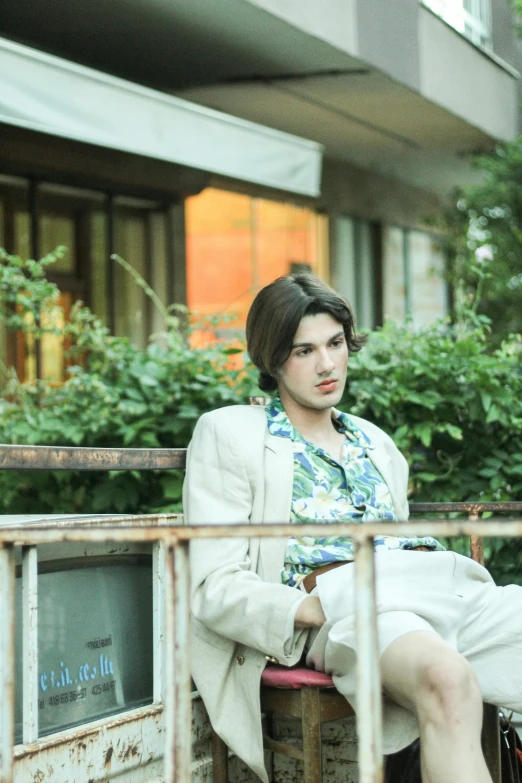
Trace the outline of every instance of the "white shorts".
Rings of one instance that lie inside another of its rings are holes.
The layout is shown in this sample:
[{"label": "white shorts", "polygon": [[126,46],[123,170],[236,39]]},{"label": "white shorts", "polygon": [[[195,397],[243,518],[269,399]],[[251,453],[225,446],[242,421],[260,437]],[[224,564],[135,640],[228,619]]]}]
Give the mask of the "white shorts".
[{"label": "white shorts", "polygon": [[[449,646],[463,655],[475,671],[484,701],[522,712],[522,586],[497,587],[486,569],[470,559],[452,552],[430,552],[393,550],[376,553],[377,621],[380,654],[399,636],[414,631],[428,631],[438,634]],[[315,594],[319,595],[327,621],[310,645],[307,664],[332,675],[336,687],[355,708],[356,677],[355,672],[356,650],[354,600],[354,564],[349,564],[318,576]],[[408,710],[385,698],[383,708],[384,753],[394,753],[412,742],[419,734],[416,717]]]}]

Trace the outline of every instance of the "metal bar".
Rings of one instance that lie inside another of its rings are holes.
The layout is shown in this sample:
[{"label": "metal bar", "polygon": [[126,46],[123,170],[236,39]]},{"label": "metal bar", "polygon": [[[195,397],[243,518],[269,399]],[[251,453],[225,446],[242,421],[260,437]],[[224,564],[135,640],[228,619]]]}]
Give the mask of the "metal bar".
[{"label": "metal bar", "polygon": [[356,602],[357,676],[357,720],[359,783],[383,783],[382,726],[382,703],[378,648],[376,615],[374,547],[373,538],[365,538],[358,542],[356,549],[355,576]]},{"label": "metal bar", "polygon": [[[193,539],[290,537],[294,535],[318,537],[325,530],[322,525],[316,523],[293,525],[287,523],[252,525],[239,524],[223,525],[201,525],[191,526],[179,524],[179,516],[173,515],[177,524],[171,525],[164,523],[168,516],[151,515],[151,525],[145,516],[140,518],[140,524],[132,525],[132,517],[115,518],[119,526],[113,527],[102,524],[80,524],[76,520],[74,526],[47,526],[0,526],[0,541],[22,545],[65,542],[140,542],[161,540],[174,531],[177,541],[189,541]],[[329,533],[333,536],[349,536],[357,542],[367,537],[404,535],[413,536],[462,536],[475,534],[489,537],[496,536],[506,538],[522,537],[522,520],[497,520],[492,519],[473,522],[465,520],[429,520],[413,522],[380,522],[360,524],[350,523],[333,523],[329,525]]]},{"label": "metal bar", "polygon": [[174,735],[176,723],[176,699],[174,675],[175,657],[175,610],[174,543],[170,538],[165,543],[165,633],[165,718],[164,722],[165,730],[165,750],[164,773],[165,783],[175,783],[175,740]]},{"label": "metal bar", "polygon": [[[482,744],[485,760],[492,779],[494,783],[501,783],[501,756],[499,722],[499,711],[497,706],[493,705],[484,705],[482,733]],[[472,559],[482,565],[485,563],[484,550],[484,541],[483,537],[474,534],[470,536],[470,553]],[[468,519],[472,522],[480,520],[478,512],[469,514]]]},{"label": "metal bar", "polygon": [[164,649],[165,635],[164,587],[165,579],[165,550],[163,542],[157,540],[153,546],[153,697],[154,703],[160,703],[164,701],[164,671],[165,653]]},{"label": "metal bar", "polygon": [[481,502],[477,501],[468,501],[466,502],[432,502],[428,503],[422,502],[414,502],[409,504],[410,513],[451,512],[464,512],[470,514],[477,514],[483,512],[499,512],[522,511],[522,501],[500,501],[496,502],[488,501]]},{"label": "metal bar", "polygon": [[[273,753],[277,753],[286,756],[302,761],[304,760],[304,755],[303,750],[288,744],[282,741],[275,740],[271,737],[265,735],[263,738],[263,743],[265,748]],[[225,782],[228,783],[228,777]]]},{"label": "metal bar", "polygon": [[303,783],[320,783],[322,779],[322,757],[321,726],[321,697],[319,688],[310,687],[301,689],[302,714],[303,718],[302,725],[303,747],[303,762],[304,770]]},{"label": "metal bar", "polygon": [[190,591],[189,546],[188,542],[182,542],[174,550],[175,607],[174,620],[175,653],[174,659],[175,717],[175,783],[191,783],[191,725],[192,713],[190,659]]},{"label": "metal bar", "polygon": [[23,742],[27,744],[34,742],[38,739],[38,595],[37,548],[33,546],[23,547],[22,554],[22,617],[23,639],[22,653],[23,663]]},{"label": "metal bar", "polygon": [[22,523],[17,521],[16,525],[23,525],[23,529],[37,530],[87,528],[113,528],[122,525],[145,528],[156,526],[161,526],[172,528],[183,524],[183,514],[135,515],[120,515],[105,515],[88,515],[68,516],[64,518],[49,518],[32,515],[29,519],[25,518]]},{"label": "metal bar", "polygon": [[166,738],[165,759],[165,783],[190,783],[191,777],[190,765],[191,759],[191,710],[189,632],[189,568],[187,543],[179,544],[172,538],[168,543],[166,553],[165,585],[166,639],[165,651],[166,659],[166,684],[165,725]]},{"label": "metal bar", "polygon": [[14,643],[15,625],[14,610],[15,606],[14,555],[12,546],[0,544],[0,783],[12,783],[13,779],[14,710]]},{"label": "metal bar", "polygon": [[[485,562],[484,551],[484,541],[482,536],[473,533],[470,537],[470,554],[472,559],[483,566]],[[478,521],[480,517],[478,512],[474,513],[470,513],[468,516],[469,521],[472,522]]]},{"label": "metal bar", "polygon": [[186,466],[186,449],[143,449],[68,447],[33,446],[19,445],[1,445],[0,447],[0,470],[98,470],[102,471],[115,470],[154,470],[181,469]]},{"label": "metal bar", "polygon": [[499,720],[499,710],[497,706],[489,704],[484,704],[483,712],[482,742],[484,755],[488,769],[492,779],[493,783],[501,783],[501,758]]}]

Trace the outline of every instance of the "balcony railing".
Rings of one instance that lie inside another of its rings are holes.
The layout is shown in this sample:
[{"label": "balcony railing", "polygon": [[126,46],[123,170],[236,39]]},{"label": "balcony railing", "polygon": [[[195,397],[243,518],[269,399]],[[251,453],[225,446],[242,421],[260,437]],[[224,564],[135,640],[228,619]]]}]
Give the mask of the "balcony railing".
[{"label": "balcony railing", "polygon": [[[24,781],[24,765],[40,750],[57,751],[60,746],[67,759],[70,744],[79,743],[83,753],[88,744],[98,750],[98,764],[106,763],[111,754],[101,754],[104,731],[119,732],[121,742],[138,726],[142,743],[148,731],[164,737],[164,783],[188,783],[191,779],[191,726],[192,708],[189,639],[190,634],[188,549],[191,540],[246,537],[264,538],[323,535],[324,524],[216,525],[186,526],[178,515],[120,516],[76,519],[0,527],[0,783],[14,783],[15,760]],[[154,704],[118,718],[80,727],[66,735],[38,739],[38,610],[37,547],[68,542],[95,543],[150,542],[153,546],[153,570]],[[357,524],[349,523],[329,524],[329,535],[352,537],[356,545],[356,631],[359,654],[357,672],[357,719],[359,783],[383,783],[381,685],[378,661],[373,537],[398,535],[447,537],[470,536],[474,559],[481,560],[482,537],[522,537],[522,503],[473,503],[411,504],[414,514],[465,512],[469,518]],[[0,446],[0,469],[115,469],[164,469],[184,467],[185,450],[142,450]],[[15,570],[14,547],[22,547],[22,584],[23,732],[23,745],[14,748]],[[485,750],[493,781],[500,782],[498,721],[494,707],[487,712],[489,747]],[[518,514],[516,519],[478,519],[485,511]]]}]

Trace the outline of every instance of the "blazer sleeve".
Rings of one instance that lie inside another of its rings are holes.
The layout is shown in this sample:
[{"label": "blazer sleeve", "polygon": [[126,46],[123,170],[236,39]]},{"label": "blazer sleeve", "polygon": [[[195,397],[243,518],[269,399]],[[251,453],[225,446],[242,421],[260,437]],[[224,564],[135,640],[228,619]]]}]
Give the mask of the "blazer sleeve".
[{"label": "blazer sleeve", "polygon": [[[295,662],[295,650],[303,646],[297,644],[303,632],[295,632],[290,645],[288,637],[289,618],[293,616],[297,606],[306,596],[294,588],[262,581],[253,568],[249,555],[249,538],[227,539],[192,540],[190,548],[191,582],[191,607],[194,618],[215,633],[258,650],[290,665]],[[187,457],[187,469],[183,494],[184,513],[187,524],[204,524],[249,523],[253,501],[253,488],[234,433],[224,427],[222,421],[217,423],[211,414],[205,414],[197,423]]]}]

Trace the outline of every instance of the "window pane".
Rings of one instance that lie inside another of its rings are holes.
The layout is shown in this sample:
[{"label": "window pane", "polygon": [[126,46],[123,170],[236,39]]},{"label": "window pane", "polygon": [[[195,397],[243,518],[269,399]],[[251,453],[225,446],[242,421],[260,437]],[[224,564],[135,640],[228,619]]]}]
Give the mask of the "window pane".
[{"label": "window pane", "polygon": [[401,321],[406,317],[409,303],[408,298],[406,274],[404,255],[404,229],[396,227],[385,227],[383,233],[383,310],[384,320],[389,319]]},{"label": "window pane", "polygon": [[[41,370],[42,378],[48,381],[57,383],[62,381],[64,377],[65,365],[65,352],[63,339],[54,333],[43,334],[40,342],[41,358],[42,365]],[[42,315],[41,323],[43,328],[49,329],[56,328],[63,328],[65,321],[68,320],[72,304],[72,296],[68,293],[62,293],[59,298],[57,305],[53,310]]]},{"label": "window pane", "polygon": [[[145,565],[116,565],[40,574],[38,580],[39,734],[43,735],[152,702],[152,569],[150,563]],[[21,579],[17,579],[16,678],[16,703],[15,707],[16,741],[20,743],[22,732],[22,670]]]},{"label": "window pane", "polygon": [[14,253],[24,259],[30,258],[32,254],[31,250],[30,221],[28,212],[24,211],[16,211],[14,218]]},{"label": "window pane", "polygon": [[[253,280],[252,273],[253,258],[251,220],[251,199],[247,196],[212,189],[208,189],[199,195],[188,199],[186,205],[187,281],[187,301],[190,310],[204,317],[224,313],[237,316],[238,320],[233,323],[235,330],[244,323],[252,293]],[[199,335],[204,343],[205,334],[193,335],[196,343]]]},{"label": "window pane", "polygon": [[63,257],[57,260],[53,265],[49,267],[49,274],[58,273],[69,273],[73,274],[75,270],[76,249],[75,232],[75,225],[74,218],[70,216],[40,213],[39,216],[39,235],[40,255],[42,256],[53,251],[59,246],[64,246],[67,250]]},{"label": "window pane", "polygon": [[[164,305],[170,305],[169,296],[168,261],[166,215],[164,211],[159,212],[152,212],[148,214],[149,231],[151,242],[151,276],[150,285]],[[165,330],[164,319],[156,307],[152,307],[151,333],[156,333]]]},{"label": "window pane", "polygon": [[411,304],[414,326],[422,326],[438,318],[446,316],[448,312],[447,284],[444,278],[445,264],[444,255],[440,244],[433,237],[426,233],[417,231],[410,231],[410,274]]},{"label": "window pane", "polygon": [[[133,278],[130,273],[117,264],[115,274],[115,301],[116,319],[115,328],[116,334],[128,336],[137,347],[142,348],[146,347],[148,336],[147,309],[148,303],[147,298],[142,289]],[[118,212],[115,218],[115,252],[131,265],[140,275],[146,278],[147,258],[147,213],[122,213]]]},{"label": "window pane", "polygon": [[[218,336],[230,336],[244,329],[248,310],[257,290],[278,277],[302,269],[308,269],[327,279],[327,219],[303,207],[211,189],[207,189],[200,194],[187,200],[186,210],[187,262],[187,302],[190,310],[203,315],[233,314],[236,318],[228,327],[218,330]],[[210,338],[209,334],[197,333],[193,342]]]}]

